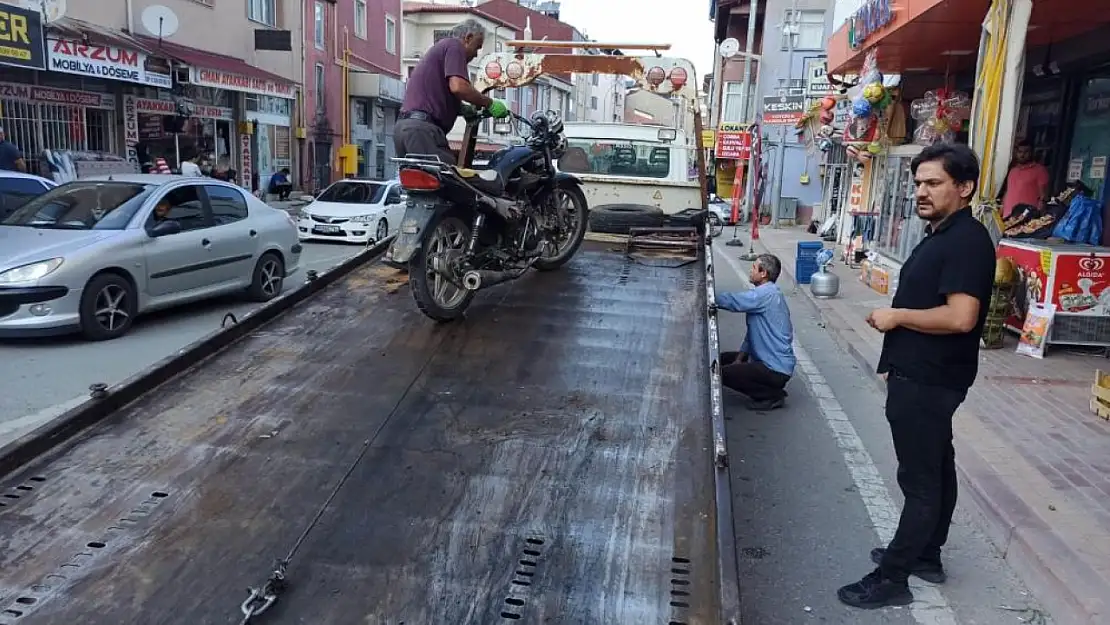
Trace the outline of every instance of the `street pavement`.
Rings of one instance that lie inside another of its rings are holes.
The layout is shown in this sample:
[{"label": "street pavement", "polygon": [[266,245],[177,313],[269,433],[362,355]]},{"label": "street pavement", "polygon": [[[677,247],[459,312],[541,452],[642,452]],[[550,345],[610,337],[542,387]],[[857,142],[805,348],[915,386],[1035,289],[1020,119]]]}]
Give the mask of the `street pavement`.
[{"label": "street pavement", "polygon": [[[118,340],[94,343],[86,342],[78,337],[8,341],[0,342],[0,445],[20,436],[87,398],[90,385],[97,383],[114,384],[122,381],[218,328],[228,312],[240,317],[259,305],[231,296],[156,313],[140,318],[131,332]],[[362,246],[322,243],[305,243],[300,271],[286,282],[285,289],[290,290],[304,281],[307,270],[323,271],[362,251]]]},{"label": "street pavement", "polygon": [[[1016,337],[1008,336],[1004,349],[982,350],[978,378],[954,421],[957,464],[967,505],[977,508],[986,520],[988,535],[1059,623],[1101,625],[1110,622],[1110,438],[1110,423],[1090,413],[1090,388],[1097,369],[1108,369],[1100,353],[1052,346],[1043,360],[1015,354]],[[881,336],[864,323],[868,310],[889,304],[891,298],[872,291],[858,280],[856,271],[839,264],[833,269],[840,277],[841,288],[839,297],[818,301],[805,290],[799,290],[835,338],[866,369],[873,372],[881,349]],[[797,241],[815,239],[799,227],[762,230],[755,249],[767,249],[779,255],[788,274],[793,272]]]},{"label": "street pavement", "polygon": [[[883,412],[884,397],[868,371],[836,343],[803,294],[784,284],[791,306],[799,359],[799,369],[787,388],[790,394],[785,408],[767,413],[748,411],[737,395],[725,390],[738,555],[741,569],[742,622],[761,625],[832,624],[963,625],[1046,624],[1053,622],[987,537],[983,518],[967,505],[959,505],[945,559],[950,581],[941,587],[910,579],[917,601],[910,607],[861,612],[838,603],[835,593],[839,586],[855,581],[874,568],[868,552],[889,539],[901,507],[889,428]],[[717,246],[716,276],[719,290],[745,289],[748,264],[736,258],[745,249]],[[721,311],[721,351],[739,348],[744,332],[744,316]]]}]

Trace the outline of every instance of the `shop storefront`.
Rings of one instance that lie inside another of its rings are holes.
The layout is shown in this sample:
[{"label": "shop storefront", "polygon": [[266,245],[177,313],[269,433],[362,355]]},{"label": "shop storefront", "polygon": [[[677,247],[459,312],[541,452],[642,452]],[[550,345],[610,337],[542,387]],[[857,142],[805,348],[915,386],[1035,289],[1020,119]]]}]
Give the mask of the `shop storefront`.
[{"label": "shop storefront", "polygon": [[[217,169],[223,169],[234,163],[235,135],[234,114],[229,93],[209,93],[200,103],[195,98],[188,101],[173,98],[155,99],[127,95],[123,96],[124,122],[128,158],[144,165],[162,158],[172,170],[179,170],[181,162],[195,155]],[[203,101],[219,103],[208,104]]]},{"label": "shop storefront", "polygon": [[[274,173],[287,168],[296,186],[292,155],[292,108],[293,100],[266,95],[245,94],[245,119],[251,123],[250,162],[257,173],[260,187],[266,188],[269,180]],[[244,161],[244,169],[248,168]]]},{"label": "shop storefront", "polygon": [[38,159],[43,150],[65,150],[117,152],[115,115],[117,98],[111,93],[96,92],[0,81],[0,123],[4,128],[8,140],[12,142],[26,155],[31,172],[40,172]]}]

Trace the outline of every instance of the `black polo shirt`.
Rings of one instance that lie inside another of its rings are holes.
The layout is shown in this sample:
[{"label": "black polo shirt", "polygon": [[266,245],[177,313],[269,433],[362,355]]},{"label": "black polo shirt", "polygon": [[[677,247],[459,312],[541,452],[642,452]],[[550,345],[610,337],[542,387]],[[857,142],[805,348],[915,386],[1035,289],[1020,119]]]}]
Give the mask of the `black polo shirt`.
[{"label": "black polo shirt", "polygon": [[885,334],[878,372],[897,375],[926,384],[966,390],[973,384],[977,374],[980,339],[991,299],[995,267],[995,248],[989,232],[972,214],[970,207],[955,212],[934,230],[931,226],[926,226],[926,236],[916,247],[903,265],[899,276],[899,284],[892,303],[894,308],[924,310],[944,305],[948,294],[963,293],[977,298],[981,304],[975,329],[967,333],[941,335],[927,334],[900,327]]}]

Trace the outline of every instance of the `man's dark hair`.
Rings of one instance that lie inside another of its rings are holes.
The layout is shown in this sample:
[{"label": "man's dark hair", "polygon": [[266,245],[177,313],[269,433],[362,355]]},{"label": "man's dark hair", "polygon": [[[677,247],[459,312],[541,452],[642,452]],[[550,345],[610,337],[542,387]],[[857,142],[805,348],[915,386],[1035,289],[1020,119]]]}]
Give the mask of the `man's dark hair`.
[{"label": "man's dark hair", "polygon": [[757,257],[756,261],[759,265],[767,274],[768,280],[773,283],[776,282],[781,273],[781,262],[778,257],[772,254],[762,254]]},{"label": "man's dark hair", "polygon": [[926,147],[911,160],[911,174],[915,176],[918,168],[922,163],[939,161],[947,174],[958,184],[972,182],[972,197],[974,197],[980,173],[980,166],[978,157],[969,146],[963,144],[940,142]]},{"label": "man's dark hair", "polygon": [[1034,144],[1028,139],[1022,139],[1015,144],[1015,148],[1028,148],[1032,149]]}]

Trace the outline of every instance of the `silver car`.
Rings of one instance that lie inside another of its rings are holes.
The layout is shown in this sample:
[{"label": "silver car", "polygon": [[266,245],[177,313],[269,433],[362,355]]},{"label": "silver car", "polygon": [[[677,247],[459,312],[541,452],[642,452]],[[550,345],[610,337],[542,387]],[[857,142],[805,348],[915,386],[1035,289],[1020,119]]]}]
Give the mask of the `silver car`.
[{"label": "silver car", "polygon": [[0,337],[48,335],[80,332],[89,340],[115,339],[129,331],[138,314],[226,294],[241,293],[256,301],[267,301],[281,294],[285,279],[298,270],[301,250],[295,222],[285,211],[271,208],[238,186],[214,179],[153,174],[126,174],[83,179],[63,184],[27,202],[0,223]]}]

